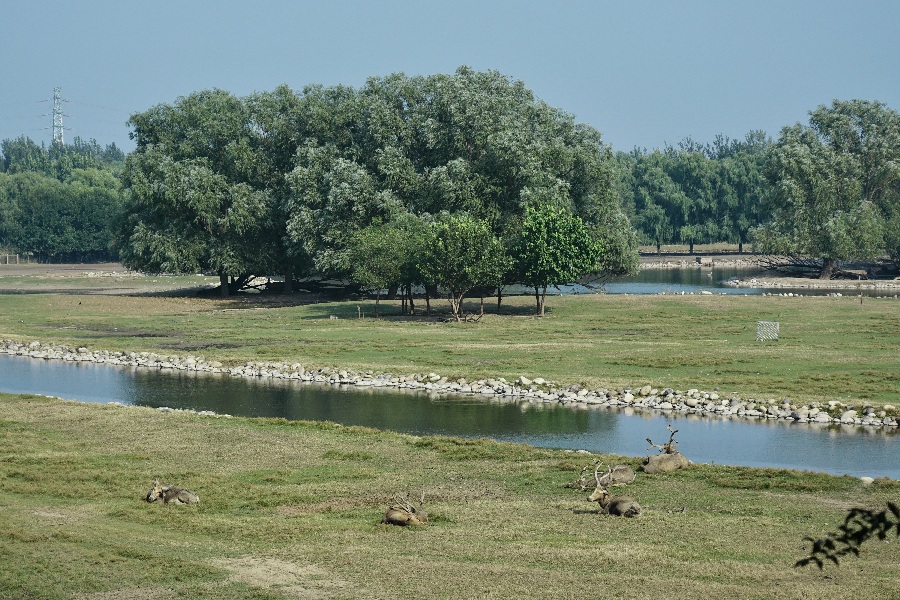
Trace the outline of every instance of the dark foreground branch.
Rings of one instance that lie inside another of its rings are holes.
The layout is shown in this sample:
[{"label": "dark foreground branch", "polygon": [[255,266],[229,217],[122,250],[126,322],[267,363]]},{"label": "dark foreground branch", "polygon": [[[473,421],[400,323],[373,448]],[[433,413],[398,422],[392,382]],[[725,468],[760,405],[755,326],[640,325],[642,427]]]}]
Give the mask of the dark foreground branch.
[{"label": "dark foreground branch", "polygon": [[861,544],[874,537],[884,541],[893,528],[900,538],[900,509],[896,504],[888,502],[887,509],[877,512],[868,509],[854,508],[849,511],[838,533],[830,532],[824,538],[816,539],[809,537],[803,539],[812,543],[809,555],[797,561],[794,566],[801,567],[814,563],[819,569],[823,569],[825,560],[838,565],[841,558],[849,554],[858,555]]}]

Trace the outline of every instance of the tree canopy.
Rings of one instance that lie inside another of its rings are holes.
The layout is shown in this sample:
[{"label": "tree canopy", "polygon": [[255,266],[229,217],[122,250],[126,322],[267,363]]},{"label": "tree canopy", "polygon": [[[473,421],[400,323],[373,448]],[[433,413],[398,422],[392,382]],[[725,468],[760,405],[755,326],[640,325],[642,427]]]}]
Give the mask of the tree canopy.
[{"label": "tree canopy", "polygon": [[598,258],[603,252],[602,242],[595,239],[579,218],[549,204],[543,204],[536,207],[528,207],[522,227],[514,246],[514,254],[517,260],[517,271],[521,282],[534,288],[536,301],[536,314],[543,316],[547,288],[573,282],[596,268]]},{"label": "tree canopy", "polygon": [[752,131],[742,140],[734,140],[719,135],[712,144],[701,145],[688,137],[676,147],[670,146],[649,152],[636,149],[630,153],[618,153],[617,160],[620,171],[620,179],[617,187],[625,211],[632,216],[643,240],[660,248],[662,244],[686,243],[692,253],[695,243],[736,242],[741,253],[751,231],[762,222],[762,203],[768,188],[765,176],[765,167],[771,142],[763,131]]},{"label": "tree canopy", "polygon": [[836,262],[872,258],[888,253],[896,260],[899,254],[897,233],[900,229],[900,115],[881,103],[861,100],[835,101],[829,106],[821,106],[810,113],[809,125],[798,124],[784,128],[773,150],[770,164],[772,221],[757,231],[757,239],[762,252],[817,258],[822,260],[821,278],[829,278]]},{"label": "tree canopy", "polygon": [[48,147],[40,146],[24,136],[13,140],[5,139],[0,145],[0,248],[30,255],[41,261],[75,261],[108,260],[115,257],[111,247],[116,222],[122,210],[122,187],[116,174],[121,166],[122,154],[113,144],[102,149],[94,139],[87,143],[76,137],[71,145],[55,143]]},{"label": "tree canopy", "polygon": [[[355,279],[372,287],[359,249],[384,241],[389,229],[359,233],[377,223],[388,226],[396,222],[428,221],[443,213],[428,230],[434,234],[458,227],[497,239],[517,226],[526,207],[545,201],[578,218],[596,235],[618,237],[605,261],[595,261],[596,268],[626,272],[636,260],[636,241],[619,206],[615,160],[596,129],[574,122],[573,117],[539,100],[522,84],[493,71],[478,72],[463,66],[453,74],[411,78],[401,74],[369,79],[362,88],[309,86],[297,93],[284,86],[241,99],[219,89],[200,92],[131,116],[137,149],[126,159],[124,181],[129,194],[119,242],[124,263],[140,270],[215,271],[234,288],[254,275],[282,273],[287,277]],[[412,276],[407,260],[402,285],[426,282],[423,272]]]}]

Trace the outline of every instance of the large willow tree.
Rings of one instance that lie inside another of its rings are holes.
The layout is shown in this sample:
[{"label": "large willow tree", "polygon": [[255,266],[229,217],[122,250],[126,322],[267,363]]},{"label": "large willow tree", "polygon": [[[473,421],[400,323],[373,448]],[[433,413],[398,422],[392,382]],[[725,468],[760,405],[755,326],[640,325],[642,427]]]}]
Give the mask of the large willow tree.
[{"label": "large willow tree", "polygon": [[125,182],[131,194],[120,238],[123,258],[127,265],[145,270],[212,271],[239,284],[254,274],[284,273],[289,282],[293,275],[350,280],[353,273],[353,244],[362,238],[356,234],[372,224],[430,218],[441,213],[463,213],[486,224],[497,238],[519,226],[526,208],[551,197],[555,207],[577,216],[596,234],[615,239],[606,246],[618,250],[597,264],[614,271],[633,269],[634,239],[615,192],[615,165],[610,151],[594,128],[575,123],[573,117],[540,101],[525,86],[494,71],[478,72],[462,67],[453,74],[411,78],[402,74],[370,79],[362,88],[310,86],[298,93],[284,86],[241,99],[219,90],[200,92],[131,117],[137,148],[127,161]]},{"label": "large willow tree", "polygon": [[811,112],[808,126],[798,124],[784,128],[772,154],[772,221],[758,232],[759,251],[822,260],[820,278],[830,278],[837,261],[874,258],[886,254],[900,260],[900,115],[881,103],[861,100],[835,101],[830,107],[822,106]]}]

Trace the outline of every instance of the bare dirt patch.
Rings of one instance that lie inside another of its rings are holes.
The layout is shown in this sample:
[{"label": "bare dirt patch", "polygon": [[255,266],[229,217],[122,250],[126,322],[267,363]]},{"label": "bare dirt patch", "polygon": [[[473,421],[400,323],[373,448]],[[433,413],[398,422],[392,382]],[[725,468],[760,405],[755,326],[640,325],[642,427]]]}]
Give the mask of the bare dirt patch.
[{"label": "bare dirt patch", "polygon": [[214,560],[212,566],[228,571],[231,580],[283,594],[285,597],[305,600],[330,598],[340,595],[360,598],[366,596],[359,590],[354,588],[350,582],[334,576],[321,567],[311,564],[298,564],[274,558],[247,556],[243,558]]}]

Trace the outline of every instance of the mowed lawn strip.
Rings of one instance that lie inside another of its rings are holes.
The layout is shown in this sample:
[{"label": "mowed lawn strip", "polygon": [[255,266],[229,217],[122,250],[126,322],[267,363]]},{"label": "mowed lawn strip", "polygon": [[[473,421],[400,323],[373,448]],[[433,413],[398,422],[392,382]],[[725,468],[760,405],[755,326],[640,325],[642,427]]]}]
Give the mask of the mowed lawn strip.
[{"label": "mowed lawn strip", "polygon": [[[898,539],[866,543],[859,557],[847,557],[839,567],[793,569],[808,547],[802,538],[836,529],[851,506],[882,508],[900,495],[900,483],[882,479],[866,487],[858,479],[792,471],[700,465],[668,475],[639,475],[623,492],[636,497],[645,509],[636,520],[602,516],[580,490],[564,488],[592,458],[582,454],[487,441],[411,436],[332,424],[202,416],[140,408],[86,404],[22,395],[0,395],[0,598],[225,598],[590,598],[597,594],[633,598],[822,598],[837,594],[846,599],[896,598]],[[408,493],[416,500],[423,491],[431,526],[408,530],[378,523],[393,496]],[[201,497],[199,506],[148,505],[143,498],[155,478],[191,489]],[[604,456],[603,461],[637,465],[638,460]]]},{"label": "mowed lawn strip", "polygon": [[[17,293],[0,293],[0,337],[64,343],[99,350],[193,354],[232,365],[253,361],[300,363],[307,368],[334,367],[401,374],[435,372],[453,378],[540,376],[565,385],[576,383],[593,387],[627,387],[648,384],[661,388],[718,390],[718,394],[803,402],[837,400],[846,402],[900,405],[900,371],[897,358],[900,335],[900,303],[892,298],[821,297],[589,295],[549,298],[546,318],[532,318],[533,298],[507,297],[498,316],[494,299],[486,299],[487,314],[477,323],[445,323],[438,317],[401,317],[399,302],[382,301],[384,318],[372,319],[373,301],[299,303],[296,297],[248,295],[227,299],[157,294],[140,288],[153,282],[148,278],[133,278],[129,294],[38,293],[45,280],[34,276],[32,289],[17,279]],[[759,320],[779,321],[780,335],[778,342],[756,342],[756,325]],[[447,301],[432,300],[432,307],[447,317]],[[478,311],[478,302],[470,302],[467,311]]]}]

